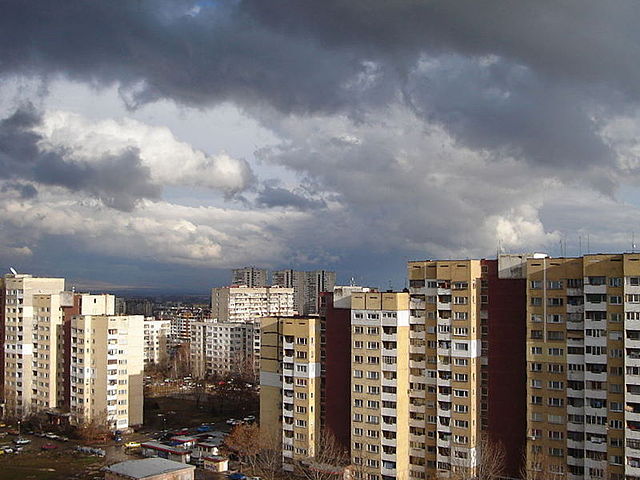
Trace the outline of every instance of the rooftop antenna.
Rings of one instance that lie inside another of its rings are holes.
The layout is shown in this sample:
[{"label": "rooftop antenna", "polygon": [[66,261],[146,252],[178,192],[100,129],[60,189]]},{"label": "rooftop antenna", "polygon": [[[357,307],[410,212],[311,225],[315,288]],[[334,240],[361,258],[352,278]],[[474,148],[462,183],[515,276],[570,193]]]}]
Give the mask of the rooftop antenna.
[{"label": "rooftop antenna", "polygon": [[582,237],[583,236],[579,235],[579,256],[582,257]]},{"label": "rooftop antenna", "polygon": [[590,252],[590,236],[591,235],[587,234],[587,254],[591,253]]},{"label": "rooftop antenna", "polygon": [[635,239],[635,232],[632,232],[632,253],[635,253],[636,246]]},{"label": "rooftop antenna", "polygon": [[352,286],[352,287],[356,285],[355,280],[356,279],[352,276],[351,275],[350,282],[350,286]]},{"label": "rooftop antenna", "polygon": [[9,268],[9,269],[12,273],[12,274],[16,275],[19,273],[12,267]]}]

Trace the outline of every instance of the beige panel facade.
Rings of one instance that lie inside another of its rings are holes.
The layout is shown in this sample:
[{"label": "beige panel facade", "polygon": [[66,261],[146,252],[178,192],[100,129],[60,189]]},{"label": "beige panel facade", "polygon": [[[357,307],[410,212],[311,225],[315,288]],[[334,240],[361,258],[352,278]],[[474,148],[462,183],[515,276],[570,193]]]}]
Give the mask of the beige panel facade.
[{"label": "beige panel facade", "polygon": [[352,377],[351,382],[351,459],[354,466],[354,475],[358,478],[408,478],[410,450],[409,438],[411,421],[410,402],[405,392],[409,391],[410,376],[409,355],[410,330],[409,323],[409,295],[405,293],[364,293],[351,293],[351,327],[352,331],[351,360]]},{"label": "beige panel facade", "polygon": [[110,428],[120,430],[143,423],[144,316],[105,316],[78,315],[71,318],[71,396],[70,403],[72,419],[77,424],[87,423],[93,421],[106,422]]},{"label": "beige panel facade", "polygon": [[453,475],[474,476],[478,463],[478,450],[482,422],[481,395],[482,336],[481,331],[480,296],[482,269],[480,260],[449,260],[438,261],[408,262],[408,274],[410,285],[410,377],[409,398],[411,407],[410,416],[410,478],[447,477]]},{"label": "beige panel facade", "polygon": [[[4,392],[5,414],[9,416],[25,417],[41,409],[55,408],[57,404],[57,369],[58,353],[57,336],[62,317],[60,309],[60,294],[64,289],[64,278],[39,278],[24,274],[6,274],[4,278],[4,355]],[[52,301],[50,294],[54,294]]]},{"label": "beige panel facade", "polygon": [[288,471],[294,471],[298,462],[302,462],[314,456],[321,429],[320,419],[321,415],[320,322],[318,317],[291,316],[263,318],[261,325],[261,424],[264,435],[272,438],[281,438],[283,454],[283,468]]},{"label": "beige panel facade", "polygon": [[569,479],[609,479],[616,480],[640,478],[640,254],[600,254],[574,258],[549,258],[529,259],[527,266],[527,299],[528,321],[527,344],[527,411],[528,417],[527,466],[530,470]]}]

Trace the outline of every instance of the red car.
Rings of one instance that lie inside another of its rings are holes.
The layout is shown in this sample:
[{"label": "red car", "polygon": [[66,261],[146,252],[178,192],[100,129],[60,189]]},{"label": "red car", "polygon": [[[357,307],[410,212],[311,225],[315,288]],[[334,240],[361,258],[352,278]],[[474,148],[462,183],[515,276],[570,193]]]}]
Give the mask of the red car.
[{"label": "red car", "polygon": [[57,445],[49,443],[47,443],[41,446],[42,451],[43,450],[50,450],[57,449],[58,447]]}]

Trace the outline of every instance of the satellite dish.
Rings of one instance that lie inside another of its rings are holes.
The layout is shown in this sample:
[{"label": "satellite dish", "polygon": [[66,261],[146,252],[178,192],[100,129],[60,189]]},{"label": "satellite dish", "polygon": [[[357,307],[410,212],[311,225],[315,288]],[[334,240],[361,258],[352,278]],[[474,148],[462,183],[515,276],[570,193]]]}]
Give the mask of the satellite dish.
[{"label": "satellite dish", "polygon": [[15,275],[19,274],[18,273],[13,267],[11,267],[9,268],[11,272]]}]

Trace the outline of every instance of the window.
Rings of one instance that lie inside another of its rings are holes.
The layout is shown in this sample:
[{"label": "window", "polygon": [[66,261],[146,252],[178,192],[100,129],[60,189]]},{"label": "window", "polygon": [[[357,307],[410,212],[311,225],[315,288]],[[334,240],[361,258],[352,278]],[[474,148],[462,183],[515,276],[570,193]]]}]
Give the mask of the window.
[{"label": "window", "polygon": [[609,280],[609,286],[612,287],[620,287],[623,285],[621,277],[610,277]]},{"label": "window", "polygon": [[564,398],[550,397],[548,399],[548,406],[555,407],[560,407],[564,405]]},{"label": "window", "polygon": [[559,314],[550,314],[548,315],[547,316],[547,323],[563,323],[564,321],[563,315]]},{"label": "window", "polygon": [[530,371],[535,372],[541,372],[542,370],[542,364],[540,363],[531,363],[530,366]]},{"label": "window", "polygon": [[623,299],[622,296],[617,295],[615,296],[610,296],[609,299],[609,303],[613,305],[620,305],[623,303]]},{"label": "window", "polygon": [[541,306],[542,304],[542,298],[540,297],[531,297],[531,305],[534,306]]},{"label": "window", "polygon": [[530,281],[530,288],[533,289],[538,289],[542,288],[542,281],[538,280],[534,280]]}]

